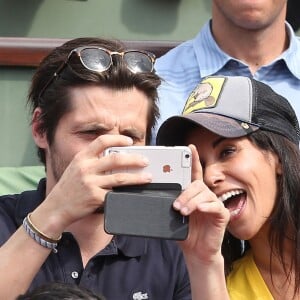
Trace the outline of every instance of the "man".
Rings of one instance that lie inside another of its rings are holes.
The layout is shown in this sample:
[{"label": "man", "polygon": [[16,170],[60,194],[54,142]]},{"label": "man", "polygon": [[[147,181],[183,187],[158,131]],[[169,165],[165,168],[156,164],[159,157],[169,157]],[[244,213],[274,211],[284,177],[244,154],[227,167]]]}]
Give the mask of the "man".
[{"label": "man", "polygon": [[200,80],[208,75],[238,75],[251,77],[267,84],[290,101],[300,119],[300,69],[299,65],[300,57],[300,40],[295,35],[290,25],[285,21],[287,6],[287,0],[238,1],[234,0],[212,0],[212,19],[206,24],[195,38],[178,46],[157,60],[155,67],[156,71],[164,79],[159,89],[160,109],[161,117],[157,129],[160,123],[172,115],[181,114],[185,100]]},{"label": "man", "polygon": [[41,180],[37,190],[0,198],[0,299],[13,299],[18,295],[45,283],[57,281],[83,286],[109,299],[191,299],[189,281],[182,255],[175,243],[170,241],[121,236],[111,236],[104,231],[103,203],[107,192],[117,186],[150,183],[152,177],[148,174],[125,174],[109,171],[131,167],[135,168],[147,166],[147,161],[143,156],[115,154],[104,156],[102,151],[111,146],[143,145],[150,142],[152,129],[158,116],[157,103],[157,90],[160,80],[153,70],[154,58],[151,53],[139,51],[125,51],[121,43],[93,38],[82,38],[70,41],[52,51],[41,64],[33,78],[29,95],[29,102],[32,108],[32,134],[38,149],[38,154],[46,169],[46,180]]}]

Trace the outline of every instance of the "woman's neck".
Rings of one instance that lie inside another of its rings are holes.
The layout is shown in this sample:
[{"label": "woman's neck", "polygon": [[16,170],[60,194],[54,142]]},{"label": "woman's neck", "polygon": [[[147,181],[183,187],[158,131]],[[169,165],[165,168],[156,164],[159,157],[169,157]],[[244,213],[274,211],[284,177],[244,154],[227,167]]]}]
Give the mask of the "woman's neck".
[{"label": "woman's neck", "polygon": [[[249,242],[255,263],[261,275],[269,290],[273,296],[275,300],[288,299],[293,299],[294,294],[295,276],[295,269],[291,258],[294,256],[294,241],[290,239],[286,239],[284,243],[282,256],[280,255],[278,250],[270,247],[268,236],[257,236]],[[295,299],[300,299],[300,295],[298,295],[299,298],[296,297]]]}]

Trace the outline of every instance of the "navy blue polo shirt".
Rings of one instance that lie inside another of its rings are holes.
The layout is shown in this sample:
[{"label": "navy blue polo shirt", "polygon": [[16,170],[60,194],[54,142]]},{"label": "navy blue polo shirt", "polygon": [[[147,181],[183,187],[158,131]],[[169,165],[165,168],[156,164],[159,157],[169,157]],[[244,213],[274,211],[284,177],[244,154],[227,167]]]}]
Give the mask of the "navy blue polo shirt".
[{"label": "navy blue polo shirt", "polygon": [[[92,257],[84,268],[82,262],[79,246],[71,233],[65,232],[58,246],[58,253],[51,253],[35,277],[30,287],[32,289],[44,283],[55,281],[70,283],[86,287],[94,292],[105,296],[107,300],[123,300],[127,299],[134,300],[149,299],[154,300],[184,300],[191,299],[189,280],[182,253],[175,242],[166,240],[121,236],[115,236],[107,246]],[[41,180],[36,191],[29,191],[14,195],[0,196],[0,246],[16,231],[27,214],[35,209],[45,198],[45,180]]]}]

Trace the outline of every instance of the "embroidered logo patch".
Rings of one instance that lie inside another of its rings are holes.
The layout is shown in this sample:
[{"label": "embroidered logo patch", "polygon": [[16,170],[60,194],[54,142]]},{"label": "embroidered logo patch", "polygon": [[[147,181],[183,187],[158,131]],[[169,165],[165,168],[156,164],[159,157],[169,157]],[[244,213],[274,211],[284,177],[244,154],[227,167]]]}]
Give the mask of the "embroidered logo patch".
[{"label": "embroidered logo patch", "polygon": [[140,300],[149,299],[148,296],[148,294],[146,293],[139,292],[135,292],[133,295],[133,300]]},{"label": "embroidered logo patch", "polygon": [[209,108],[215,107],[216,105],[225,81],[224,77],[209,77],[204,80],[199,84],[197,86],[192,92],[187,100],[182,114],[184,115],[204,109]]}]

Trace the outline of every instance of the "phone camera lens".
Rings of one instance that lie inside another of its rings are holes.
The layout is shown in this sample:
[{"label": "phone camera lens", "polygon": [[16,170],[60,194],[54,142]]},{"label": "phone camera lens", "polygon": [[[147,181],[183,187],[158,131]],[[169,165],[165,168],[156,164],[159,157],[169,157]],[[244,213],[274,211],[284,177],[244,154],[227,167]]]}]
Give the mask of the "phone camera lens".
[{"label": "phone camera lens", "polygon": [[185,154],[185,158],[187,159],[191,157],[190,156],[189,154]]}]

